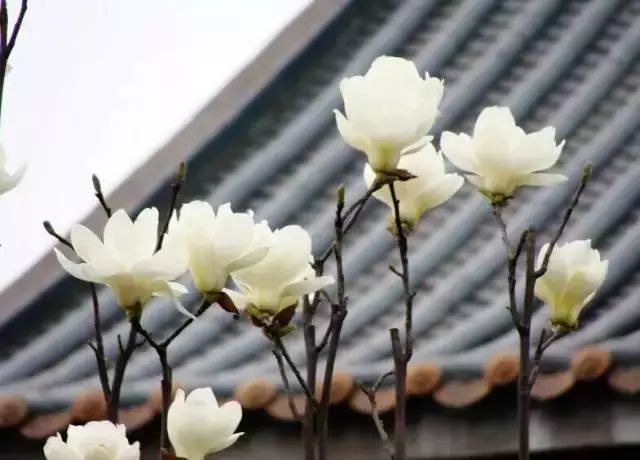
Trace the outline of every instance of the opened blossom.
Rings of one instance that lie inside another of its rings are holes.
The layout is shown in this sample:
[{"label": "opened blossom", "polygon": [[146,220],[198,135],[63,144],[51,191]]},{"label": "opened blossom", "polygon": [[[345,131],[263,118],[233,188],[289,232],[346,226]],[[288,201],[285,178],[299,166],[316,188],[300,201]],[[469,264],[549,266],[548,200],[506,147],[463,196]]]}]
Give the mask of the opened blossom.
[{"label": "opened blossom", "polygon": [[231,274],[232,278],[238,287],[238,291],[229,292],[237,306],[251,307],[265,314],[274,314],[285,308],[293,306],[297,304],[301,296],[312,293],[334,282],[333,276],[323,276],[317,277],[310,265],[312,244],[309,234],[302,228],[295,225],[290,225],[274,231],[271,235],[269,250],[266,256],[256,264]]},{"label": "opened blossom", "polygon": [[[403,224],[412,229],[424,212],[441,204],[450,198],[463,185],[464,179],[459,174],[446,174],[443,157],[438,154],[432,144],[428,143],[418,152],[402,156],[399,163],[398,167],[407,171],[416,177],[406,181],[394,181],[394,188],[399,204],[400,217]],[[389,219],[391,229],[395,228],[394,204],[390,190],[387,185],[378,190],[373,195],[392,209]],[[366,165],[364,171],[365,181],[368,187],[372,186],[376,178],[376,174],[370,166]]]},{"label": "opened blossom", "polygon": [[233,212],[229,203],[220,206],[216,213],[208,202],[194,201],[182,206],[176,219],[171,223],[170,233],[180,241],[186,253],[188,267],[196,287],[200,292],[209,295],[221,292],[231,273],[257,263],[267,255],[271,233],[266,222],[255,223],[252,212],[241,213]]},{"label": "opened blossom", "polygon": [[7,170],[7,158],[6,153],[3,146],[0,143],[0,194],[5,193],[16,187],[23,177],[26,170],[26,165],[21,166],[13,173],[9,173]]},{"label": "opened blossom", "polygon": [[[590,240],[580,240],[556,246],[553,250],[545,274],[539,278],[535,286],[535,294],[548,306],[551,323],[558,328],[573,329],[577,327],[580,314],[584,307],[590,302],[605,279],[608,267],[608,261],[602,260],[599,251],[592,248]],[[542,265],[549,245],[547,244],[541,248],[537,262],[538,270]]]},{"label": "opened blossom", "polygon": [[61,266],[74,277],[90,282],[107,285],[113,290],[118,302],[129,314],[137,316],[152,296],[164,296],[171,297],[181,311],[187,313],[176,298],[187,290],[181,285],[172,281],[186,271],[186,259],[180,245],[175,238],[167,237],[161,249],[156,251],[158,228],[158,211],[154,208],[148,208],[141,211],[134,223],[123,209],[119,209],[110,218],[105,226],[103,241],[84,225],[73,225],[70,234],[70,239],[76,254],[84,262],[76,263],[71,261],[56,248],[55,252]]},{"label": "opened blossom", "polygon": [[115,425],[108,421],[90,421],[86,425],[78,426],[70,425],[67,430],[67,439],[65,443],[59,433],[55,436],[49,437],[44,447],[44,454],[47,460],[140,460],[140,447],[138,441],[130,445],[126,435],[125,425]]},{"label": "opened blossom", "polygon": [[443,92],[443,81],[425,74],[422,78],[413,62],[399,57],[381,56],[374,61],[366,74],[343,79],[339,86],[344,102],[345,113],[335,110],[336,123],[341,135],[348,144],[367,155],[368,162],[373,170],[379,173],[390,173],[396,170],[401,154],[414,150],[430,138],[425,138],[435,121]]},{"label": "opened blossom", "polygon": [[517,126],[509,107],[487,107],[480,113],[474,128],[473,137],[463,133],[444,132],[441,137],[441,148],[445,156],[458,168],[469,173],[466,178],[495,203],[499,204],[512,196],[518,186],[549,186],[565,181],[566,177],[562,175],[544,172],[555,165],[562,151],[565,142],[556,145],[555,136],[555,128],[549,127],[528,134]]},{"label": "opened blossom", "polygon": [[167,429],[169,438],[177,456],[189,460],[203,460],[205,456],[222,450],[232,445],[243,433],[235,433],[242,417],[242,409],[239,403],[231,400],[220,407],[211,388],[200,388],[193,390],[186,398],[183,389],[178,390],[175,399],[169,408],[167,420]]}]

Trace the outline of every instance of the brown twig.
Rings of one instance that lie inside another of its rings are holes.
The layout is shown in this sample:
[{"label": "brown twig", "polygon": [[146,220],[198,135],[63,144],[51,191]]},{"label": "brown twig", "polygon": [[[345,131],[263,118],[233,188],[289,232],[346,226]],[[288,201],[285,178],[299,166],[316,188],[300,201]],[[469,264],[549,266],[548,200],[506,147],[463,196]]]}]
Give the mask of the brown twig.
[{"label": "brown twig", "polygon": [[291,357],[281,338],[278,334],[267,329],[266,331],[277,350],[281,353],[302,389],[303,389],[308,400],[315,407],[317,407],[317,402],[313,393],[302,376],[296,364]]},{"label": "brown twig", "polygon": [[283,359],[282,351],[277,347],[273,347],[272,352],[277,362],[281,378],[284,386],[288,401],[289,406],[293,416],[296,421],[300,421],[301,417],[299,411],[297,410],[288,378]]},{"label": "brown twig", "polygon": [[58,233],[55,230],[52,225],[49,221],[44,221],[43,226],[47,232],[48,233],[55,238],[62,244],[74,250],[72,243],[67,239],[63,237]]},{"label": "brown twig", "polygon": [[406,363],[407,365],[406,355],[402,348],[399,331],[396,327],[390,330],[390,335],[394,365],[394,374],[395,380],[394,384],[396,404],[395,411],[394,442],[394,460],[402,460],[406,459]]},{"label": "brown twig", "polygon": [[9,57],[14,47],[25,16],[27,11],[27,0],[22,0],[20,10],[11,35],[8,39],[8,14],[6,0],[0,0],[0,113],[1,113],[4,89],[4,85]]},{"label": "brown twig", "polygon": [[518,259],[524,247],[526,238],[526,231],[521,234],[518,245],[514,251],[509,240],[508,232],[506,224],[503,218],[502,213],[504,206],[499,204],[493,204],[492,208],[494,217],[499,226],[501,233],[501,238],[504,244],[507,253],[508,285],[509,305],[508,309],[511,315],[513,324],[519,332],[522,327],[522,320],[519,313],[516,295],[516,280]]},{"label": "brown twig", "polygon": [[[309,387],[315,389],[317,376],[317,359],[320,351],[316,345],[316,336],[315,327],[313,324],[313,316],[315,312],[315,308],[310,301],[308,294],[303,297],[303,313],[302,324],[304,335],[307,374],[306,381]],[[305,408],[302,431],[305,456],[305,460],[315,460],[315,420],[316,408],[308,398],[305,402]]]},{"label": "brown twig", "polygon": [[545,274],[554,248],[561,237],[565,229],[574,210],[578,204],[581,196],[587,185],[590,179],[592,171],[591,164],[586,164],[583,169],[581,180],[575,192],[571,201],[564,214],[562,221],[555,234],[548,246],[541,265],[535,274],[536,278],[539,278]]},{"label": "brown twig", "polygon": [[176,210],[177,200],[186,177],[186,164],[182,161],[178,167],[176,175],[171,187],[171,196],[170,203],[165,220],[159,235],[156,248],[156,251],[160,250],[169,227],[173,214]]},{"label": "brown twig", "polygon": [[394,365],[396,399],[394,436],[395,444],[394,454],[396,460],[404,460],[406,456],[406,382],[407,366],[413,354],[413,336],[412,332],[413,302],[416,293],[411,291],[408,252],[408,244],[406,234],[402,222],[400,210],[400,202],[396,193],[394,183],[390,182],[389,186],[394,212],[395,229],[402,270],[393,270],[402,280],[405,304],[405,339],[404,350],[400,342],[399,331],[395,328],[390,331]]},{"label": "brown twig", "polygon": [[111,392],[111,396],[107,406],[108,418],[112,423],[117,424],[119,419],[119,408],[121,389],[123,382],[127,365],[136,346],[136,338],[139,322],[139,318],[130,318],[130,329],[127,342],[125,346],[120,343],[121,352],[116,362]]},{"label": "brown twig", "polygon": [[[173,331],[160,345],[166,349],[177,337],[184,330],[195,320],[193,318],[189,318],[184,320],[182,324]],[[200,305],[194,314],[196,318],[200,316],[211,306],[211,302],[209,302],[206,298],[202,300]]]},{"label": "brown twig", "polygon": [[540,363],[545,351],[557,340],[564,335],[564,331],[553,330],[550,335],[545,327],[543,328],[537,345],[533,360],[531,371],[529,378],[529,388],[533,387],[537,379],[540,368]]},{"label": "brown twig", "polygon": [[112,214],[112,209],[108,205],[103,192],[102,188],[101,183],[97,175],[93,174],[92,177],[92,181],[94,189],[94,194],[104,211],[107,217],[110,218]]},{"label": "brown twig", "polygon": [[99,377],[105,400],[107,404],[111,397],[111,392],[109,378],[107,370],[107,365],[102,336],[99,303],[97,295],[96,286],[94,283],[89,283],[91,292],[92,300],[94,325],[96,345],[90,344],[95,354]]},{"label": "brown twig", "polygon": [[[104,396],[107,403],[111,397],[110,383],[107,368],[107,363],[105,354],[101,329],[101,324],[98,297],[97,296],[95,283],[89,283],[91,291],[93,311],[95,335],[96,344],[89,342],[88,344],[93,351],[96,359],[99,378]],[[71,242],[57,233],[52,225],[49,221],[44,221],[43,226],[48,233],[55,238],[62,244],[74,250]]]},{"label": "brown twig", "polygon": [[379,377],[375,384],[371,388],[367,388],[362,382],[357,382],[357,385],[362,392],[366,395],[369,401],[372,413],[371,413],[373,421],[384,448],[391,460],[395,460],[395,455],[393,443],[390,440],[379,413],[378,406],[377,408],[376,391],[386,377],[393,375],[393,371],[386,373]]},{"label": "brown twig", "polygon": [[[22,0],[21,7],[10,38],[7,43],[3,48],[2,52],[4,56],[8,59],[14,47],[25,16],[28,8],[28,4],[27,0]],[[6,41],[6,31],[5,33],[5,39],[2,40],[3,45]],[[6,2],[3,0],[2,3]]]},{"label": "brown twig", "polygon": [[[326,460],[327,456],[328,432],[328,420],[331,390],[334,369],[342,326],[347,313],[347,298],[345,292],[345,283],[342,253],[342,244],[344,235],[345,223],[343,214],[345,202],[345,190],[342,184],[338,189],[334,223],[335,239],[333,245],[333,250],[336,266],[337,302],[332,307],[332,312],[330,320],[330,333],[320,404],[318,411],[318,460]],[[363,206],[371,194],[367,192],[365,196],[352,205],[349,211],[356,205]],[[360,212],[355,212],[354,217],[358,216]]]},{"label": "brown twig", "polygon": [[[186,320],[164,340],[159,342],[154,339],[149,332],[144,329],[138,321],[135,325],[138,332],[155,351],[159,359],[162,371],[161,389],[162,397],[162,406],[160,451],[169,450],[169,446],[167,430],[167,418],[169,407],[171,403],[173,387],[172,378],[172,369],[168,361],[168,348],[171,344],[179,335],[183,331],[194,321],[192,317]],[[196,312],[194,316],[199,317],[208,309],[211,304],[207,299],[204,299]]]}]

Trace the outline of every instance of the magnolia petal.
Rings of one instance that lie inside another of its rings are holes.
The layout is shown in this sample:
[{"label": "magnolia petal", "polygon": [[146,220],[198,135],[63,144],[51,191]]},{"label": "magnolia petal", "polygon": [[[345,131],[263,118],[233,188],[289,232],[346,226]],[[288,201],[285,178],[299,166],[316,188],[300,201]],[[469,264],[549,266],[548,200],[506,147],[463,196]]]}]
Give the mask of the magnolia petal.
[{"label": "magnolia petal", "polygon": [[136,442],[131,445],[125,448],[125,450],[120,454],[120,458],[117,460],[140,460],[140,446],[139,442]]},{"label": "magnolia petal", "polygon": [[486,186],[486,182],[482,176],[467,174],[469,175],[465,175],[465,177],[469,182],[475,186],[480,190],[484,190]]},{"label": "magnolia petal", "polygon": [[474,167],[474,151],[473,140],[467,135],[463,133],[459,134],[455,134],[451,132],[446,131],[441,134],[440,145],[443,153],[446,157],[455,167],[468,172],[475,172]]},{"label": "magnolia petal", "polygon": [[281,292],[281,298],[290,298],[292,297],[297,298],[306,294],[309,294],[335,282],[334,278],[331,276],[323,276],[315,278],[307,279],[289,284]]},{"label": "magnolia petal", "polygon": [[109,219],[104,230],[104,245],[124,266],[129,267],[135,264],[143,257],[138,247],[138,242],[135,236],[136,232],[132,221],[124,209],[118,209]]},{"label": "magnolia petal", "polygon": [[550,186],[558,184],[566,181],[567,177],[563,175],[559,174],[545,173],[534,173],[526,176],[520,181],[520,184],[526,186]]},{"label": "magnolia petal", "polygon": [[355,149],[364,152],[370,150],[370,144],[366,138],[361,134],[360,134],[355,126],[338,110],[334,110],[337,127],[341,135],[345,142]]},{"label": "magnolia petal", "polygon": [[64,270],[74,277],[88,282],[101,283],[105,281],[100,278],[90,270],[89,266],[85,263],[75,263],[71,261],[60,251],[56,248],[54,248],[54,252],[58,261]]},{"label": "magnolia petal", "polygon": [[225,440],[220,443],[221,444],[214,445],[208,453],[210,454],[218,452],[227,448],[234,444],[240,436],[241,436],[245,433],[240,432],[232,435]]},{"label": "magnolia petal", "polygon": [[531,173],[537,171],[545,170],[553,166],[557,161],[562,149],[563,144],[556,146],[555,137],[555,128],[551,127],[546,127],[541,130],[525,135],[517,145],[513,153],[513,165],[521,173]]},{"label": "magnolia petal", "polygon": [[155,296],[168,297],[173,301],[174,305],[179,312],[194,320],[197,318],[193,314],[186,309],[178,297],[178,296],[187,291],[186,287],[174,282],[170,283],[162,280],[155,280],[152,284],[153,295]]},{"label": "magnolia petal", "polygon": [[234,261],[229,265],[227,267],[228,272],[231,273],[237,270],[239,270],[255,264],[265,258],[269,251],[269,246],[264,246],[255,249],[245,254]]},{"label": "magnolia petal", "polygon": [[13,174],[9,174],[4,171],[0,172],[0,195],[16,187],[23,177],[25,173],[27,168],[26,164],[22,164]]},{"label": "magnolia petal", "polygon": [[464,182],[463,177],[457,174],[447,174],[438,181],[434,183],[421,194],[419,196],[417,205],[421,212],[431,209],[443,203],[454,195],[462,186]]},{"label": "magnolia petal", "polygon": [[59,433],[57,435],[48,438],[43,449],[46,460],[83,460],[82,456],[72,450],[62,439]]},{"label": "magnolia petal", "polygon": [[218,404],[217,400],[213,391],[210,387],[204,387],[192,390],[186,398],[184,403],[189,404],[204,405],[211,409],[218,409]]},{"label": "magnolia petal", "polygon": [[155,207],[143,209],[137,217],[133,225],[134,229],[134,237],[136,241],[137,251],[137,259],[139,259],[152,256],[155,251],[157,243],[159,215],[158,211]]},{"label": "magnolia petal", "polygon": [[110,276],[122,270],[122,267],[93,232],[83,225],[74,225],[71,229],[70,236],[71,242],[77,255],[93,267],[96,272],[105,277]]}]

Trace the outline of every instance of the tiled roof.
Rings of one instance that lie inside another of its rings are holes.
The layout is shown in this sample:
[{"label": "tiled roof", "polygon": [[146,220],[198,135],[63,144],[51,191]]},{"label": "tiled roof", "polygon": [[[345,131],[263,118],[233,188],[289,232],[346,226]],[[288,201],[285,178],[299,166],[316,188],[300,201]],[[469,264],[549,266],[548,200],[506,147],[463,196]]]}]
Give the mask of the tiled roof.
[{"label": "tiled roof", "polygon": [[[376,56],[387,53],[409,57],[422,69],[446,79],[446,90],[435,132],[468,130],[482,107],[495,104],[508,105],[527,130],[552,124],[568,141],[559,166],[571,180],[552,189],[522,190],[506,211],[506,220],[517,230],[530,223],[541,229],[543,241],[555,228],[586,162],[593,163],[594,176],[563,238],[590,238],[611,262],[606,282],[585,313],[579,330],[556,342],[546,354],[533,396],[540,400],[558,397],[580,380],[605,379],[614,391],[633,394],[640,391],[640,110],[640,0],[512,0],[392,1],[353,2],[233,121],[192,157],[186,198],[204,198],[215,204],[231,201],[236,209],[251,208],[274,227],[296,222],[310,231],[317,252],[331,243],[335,187],[343,182],[351,199],[364,193],[363,157],[345,145],[334,126],[332,110],[341,104],[337,83],[341,77],[364,72]],[[451,201],[429,213],[409,239],[412,274],[417,292],[414,317],[415,353],[409,369],[408,394],[429,397],[445,406],[462,407],[476,403],[494,388],[514,382],[517,375],[516,339],[507,310],[504,253],[487,202],[466,185]],[[93,337],[88,289],[76,280],[64,279],[0,330],[4,341],[0,371],[0,426],[21,423],[23,435],[38,437],[56,431],[73,419],[86,420],[100,410],[94,356],[85,343]],[[391,366],[387,329],[403,320],[401,283],[386,269],[397,257],[392,238],[386,234],[385,207],[371,202],[345,244],[345,267],[350,304],[338,360],[334,402],[347,402],[354,410],[367,412],[369,403],[352,387],[355,379],[371,381]],[[247,321],[235,321],[223,311],[211,309],[174,342],[169,352],[176,380],[186,386],[212,385],[218,395],[238,398],[245,407],[262,408],[277,418],[291,418],[267,339]],[[134,427],[146,423],[157,411],[159,367],[153,350],[141,348],[129,364],[122,402],[128,406],[123,418]],[[106,289],[100,293],[107,354],[113,358],[117,353],[117,336],[126,330],[125,318]],[[144,326],[159,337],[173,328],[180,316],[169,302],[157,300],[144,311]],[[291,355],[303,366],[305,353],[299,332],[286,338]],[[380,389],[380,409],[390,409],[394,402],[389,388]],[[533,337],[546,320],[543,308],[535,313]]]}]

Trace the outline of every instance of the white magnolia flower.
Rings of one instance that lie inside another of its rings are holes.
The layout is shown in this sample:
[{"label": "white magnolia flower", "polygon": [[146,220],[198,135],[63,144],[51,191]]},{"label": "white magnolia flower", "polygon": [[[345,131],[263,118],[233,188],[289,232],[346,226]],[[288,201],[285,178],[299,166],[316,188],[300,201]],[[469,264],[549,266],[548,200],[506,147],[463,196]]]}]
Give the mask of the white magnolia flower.
[{"label": "white magnolia flower", "polygon": [[7,160],[6,153],[4,148],[0,143],[0,194],[6,193],[15,187],[20,182],[26,171],[26,165],[20,166],[13,174],[7,173]]},{"label": "white magnolia flower", "polygon": [[203,460],[206,455],[220,451],[232,445],[244,433],[234,433],[242,419],[242,409],[239,403],[231,400],[220,407],[211,388],[200,388],[194,390],[185,398],[185,392],[181,389],[177,390],[176,396],[168,411],[167,428],[169,438],[177,456],[190,460]]},{"label": "white magnolia flower", "polygon": [[312,244],[309,234],[302,228],[295,225],[291,225],[273,232],[268,253],[265,258],[256,264],[244,269],[235,272],[231,275],[241,292],[228,292],[237,306],[251,306],[262,312],[269,313],[276,313],[282,309],[296,304],[301,296],[315,292],[334,281],[331,276],[316,277],[310,265]]},{"label": "white magnolia flower", "polygon": [[55,436],[49,437],[44,447],[44,453],[47,460],[140,460],[140,448],[139,443],[129,444],[126,435],[125,425],[115,425],[108,421],[92,421],[83,426],[70,425],[67,430],[67,440],[65,444],[59,433]]},{"label": "white magnolia flower", "polygon": [[[437,153],[432,144],[428,143],[418,152],[402,156],[399,163],[398,167],[407,171],[416,177],[407,181],[396,181],[394,185],[396,196],[399,201],[399,208],[402,222],[412,229],[424,212],[439,205],[451,197],[462,185],[464,181],[459,174],[446,174],[444,161],[441,155]],[[394,222],[395,217],[393,213],[394,207],[392,197],[388,185],[374,193],[375,197],[389,206],[393,212],[389,221]],[[371,166],[365,165],[364,176],[367,186],[371,187],[377,177]]]},{"label": "white magnolia flower", "polygon": [[334,111],[338,128],[345,141],[354,148],[366,154],[370,165],[377,172],[393,172],[396,168],[402,152],[417,148],[432,126],[438,113],[438,108],[444,89],[442,80],[430,77],[428,73],[422,78],[413,62],[397,57],[381,56],[374,61],[366,74],[343,79],[340,85],[346,117],[339,110]]},{"label": "white magnolia flower", "polygon": [[230,273],[257,263],[267,255],[271,233],[265,221],[255,225],[252,213],[233,213],[229,203],[219,207],[216,215],[210,204],[202,201],[194,201],[181,206],[178,220],[174,219],[170,227],[170,233],[175,235],[184,245],[188,261],[188,267],[198,290],[204,294],[222,292]]},{"label": "white magnolia flower", "polygon": [[75,264],[55,248],[55,252],[61,266],[73,276],[86,281],[108,285],[112,288],[120,305],[131,314],[139,314],[141,309],[152,296],[167,296],[173,298],[181,311],[186,312],[177,300],[177,296],[187,290],[180,284],[170,282],[186,271],[186,259],[179,243],[173,238],[167,236],[161,249],[156,252],[158,225],[158,211],[154,208],[147,208],[142,211],[133,223],[124,210],[120,209],[109,218],[104,230],[104,243],[90,230],[82,225],[75,225],[70,231],[70,239],[76,253],[84,262]]},{"label": "white magnolia flower", "polygon": [[[606,277],[608,261],[601,259],[599,251],[591,248],[591,240],[583,240],[579,241],[573,241],[554,248],[545,274],[539,278],[535,286],[535,295],[548,305],[550,314],[550,320],[554,326],[570,329],[577,327],[580,313],[583,308],[594,296]],[[538,269],[542,264],[548,247],[547,243],[540,250],[537,263]]]},{"label": "white magnolia flower", "polygon": [[517,186],[547,186],[557,184],[567,179],[561,174],[539,173],[550,168],[556,163],[564,145],[564,140],[558,146],[555,141],[555,128],[547,127],[535,132],[527,134],[517,126],[509,107],[494,107],[483,108],[476,122],[472,138],[465,133],[457,134],[445,131],[441,137],[441,148],[445,156],[457,167],[473,174],[467,175],[467,179],[494,202],[499,202],[510,198]]}]

